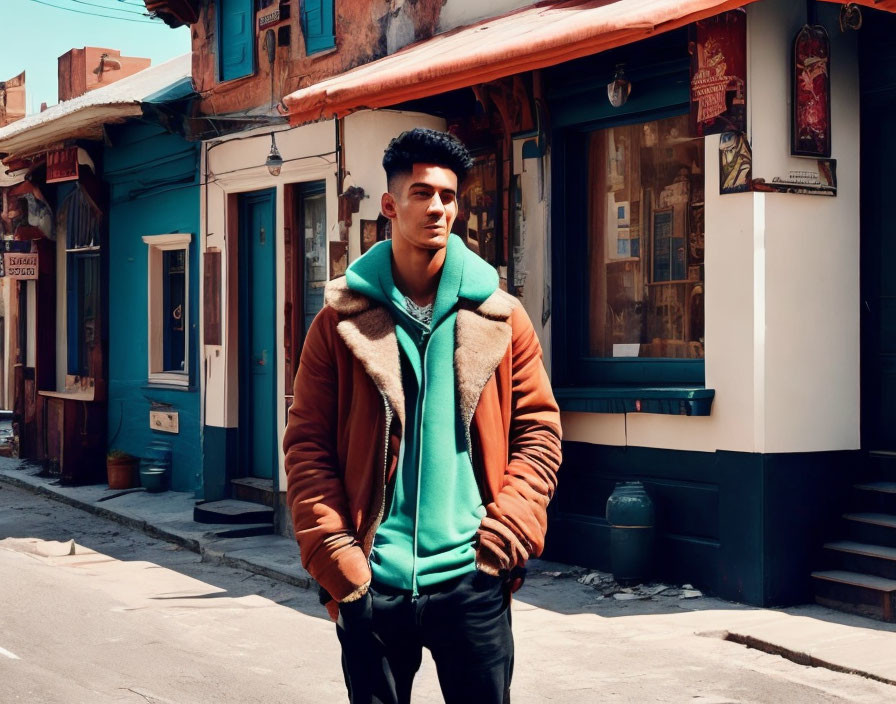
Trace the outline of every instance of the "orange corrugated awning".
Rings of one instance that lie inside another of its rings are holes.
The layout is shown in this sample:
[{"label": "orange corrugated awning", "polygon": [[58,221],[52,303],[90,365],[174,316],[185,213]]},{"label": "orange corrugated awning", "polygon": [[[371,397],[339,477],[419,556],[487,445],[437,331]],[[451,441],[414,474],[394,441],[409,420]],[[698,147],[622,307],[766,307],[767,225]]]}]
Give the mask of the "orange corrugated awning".
[{"label": "orange corrugated awning", "polygon": [[293,125],[325,117],[345,115],[357,109],[383,107],[492,80],[520,72],[542,68],[623,45],[747,4],[753,0],[549,0],[423,40],[386,57],[296,91],[282,99]]},{"label": "orange corrugated awning", "polygon": [[[296,125],[331,116],[342,116],[359,109],[383,107],[493,80],[520,72],[543,68],[624,45],[748,4],[756,0],[550,0],[447,32],[408,46],[393,54],[296,91],[283,98],[291,124]],[[896,10],[896,0],[858,0],[862,3],[879,9]]]}]

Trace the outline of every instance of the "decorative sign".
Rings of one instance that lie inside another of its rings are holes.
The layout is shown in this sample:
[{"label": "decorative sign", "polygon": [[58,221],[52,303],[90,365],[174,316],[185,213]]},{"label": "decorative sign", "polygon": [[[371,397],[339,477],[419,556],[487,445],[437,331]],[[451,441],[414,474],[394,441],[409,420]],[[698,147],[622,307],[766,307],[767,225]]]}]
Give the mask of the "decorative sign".
[{"label": "decorative sign", "polygon": [[280,8],[278,7],[264,14],[263,14],[258,17],[258,26],[260,30],[276,24],[280,21]]},{"label": "decorative sign", "polygon": [[4,275],[10,279],[31,280],[36,280],[38,277],[38,253],[23,253],[5,252],[3,255]]},{"label": "decorative sign", "polygon": [[78,147],[72,147],[53,151],[47,153],[46,174],[46,183],[60,182],[74,180],[78,179]]},{"label": "decorative sign", "polygon": [[696,22],[692,27],[689,48],[691,56],[691,134],[696,137],[728,131],[746,132],[746,13],[742,8]]},{"label": "decorative sign", "polygon": [[793,56],[792,138],[791,153],[798,156],[827,157],[831,156],[830,85],[829,61],[830,57],[830,42],[825,28],[817,25],[805,25],[794,40]]},{"label": "decorative sign", "polygon": [[725,132],[720,136],[719,151],[719,161],[720,193],[726,194],[750,191],[752,183],[752,160],[751,147],[744,134],[739,132]]}]

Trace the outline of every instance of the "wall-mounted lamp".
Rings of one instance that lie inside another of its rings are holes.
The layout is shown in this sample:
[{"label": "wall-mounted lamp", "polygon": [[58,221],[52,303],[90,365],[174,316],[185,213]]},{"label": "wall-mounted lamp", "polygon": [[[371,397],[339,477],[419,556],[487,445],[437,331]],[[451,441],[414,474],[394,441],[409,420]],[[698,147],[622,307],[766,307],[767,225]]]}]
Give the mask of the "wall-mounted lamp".
[{"label": "wall-mounted lamp", "polygon": [[839,24],[841,32],[845,32],[850,29],[857,31],[862,27],[863,19],[861,9],[854,2],[849,2],[841,6],[839,18]]},{"label": "wall-mounted lamp", "polygon": [[272,176],[279,176],[284,161],[277,147],[275,139],[275,133],[271,132],[271,138],[272,142],[270,151],[265,164]]},{"label": "wall-mounted lamp", "polygon": [[617,64],[615,74],[612,82],[607,85],[607,92],[609,101],[612,106],[617,108],[623,105],[627,100],[631,91],[631,84],[625,76],[624,69],[624,64]]}]

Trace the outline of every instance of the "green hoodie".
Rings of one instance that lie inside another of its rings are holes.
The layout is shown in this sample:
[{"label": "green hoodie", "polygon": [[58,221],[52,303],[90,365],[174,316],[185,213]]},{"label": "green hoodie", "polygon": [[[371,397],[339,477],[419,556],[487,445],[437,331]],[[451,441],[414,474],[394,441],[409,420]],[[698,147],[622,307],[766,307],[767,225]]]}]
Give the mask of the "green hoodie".
[{"label": "green hoodie", "polygon": [[[457,235],[449,237],[445,262],[434,303],[432,324],[427,328],[408,314],[403,294],[395,286],[392,275],[391,240],[379,243],[350,266],[345,277],[349,288],[387,306],[393,316],[402,359],[406,417],[396,474],[389,489],[391,501],[376,534],[370,558],[374,578],[383,584],[413,592],[475,570],[474,536],[485,513],[473,470],[457,400],[454,360],[457,302],[460,297],[480,304],[496,290],[498,283],[497,271],[468,249]],[[446,423],[447,409],[453,409],[453,424]]]}]

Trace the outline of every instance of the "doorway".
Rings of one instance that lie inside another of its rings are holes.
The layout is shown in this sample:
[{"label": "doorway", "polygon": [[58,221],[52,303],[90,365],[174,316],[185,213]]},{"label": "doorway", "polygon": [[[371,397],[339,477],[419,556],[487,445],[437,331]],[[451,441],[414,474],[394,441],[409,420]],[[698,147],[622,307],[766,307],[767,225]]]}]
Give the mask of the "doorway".
[{"label": "doorway", "polygon": [[240,194],[238,198],[239,244],[239,396],[240,400],[239,423],[239,442],[242,476],[272,480],[278,465],[276,422],[276,385],[277,363],[275,319],[276,286],[275,263],[275,189]]},{"label": "doorway", "polygon": [[892,129],[892,116],[896,107],[896,44],[891,40],[896,29],[896,16],[863,8],[865,22],[859,39],[861,87],[861,203],[861,247],[862,365],[861,393],[862,399],[862,448],[869,451],[896,451],[896,273],[896,221],[889,210],[892,186],[891,165],[896,162],[896,135]]}]

